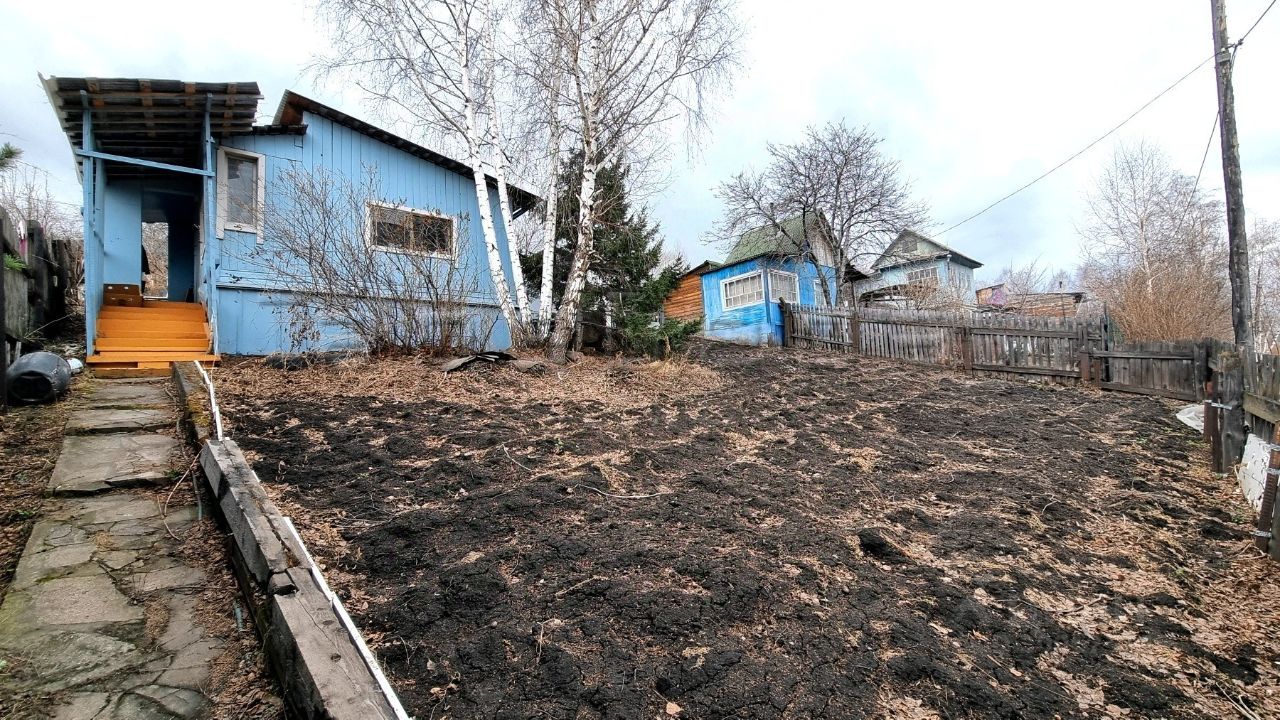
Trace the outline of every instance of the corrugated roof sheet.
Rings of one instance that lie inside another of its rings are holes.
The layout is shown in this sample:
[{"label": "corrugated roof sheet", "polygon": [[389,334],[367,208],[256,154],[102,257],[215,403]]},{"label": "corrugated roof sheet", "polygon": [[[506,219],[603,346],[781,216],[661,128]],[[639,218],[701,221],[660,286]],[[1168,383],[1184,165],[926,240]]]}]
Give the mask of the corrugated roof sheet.
[{"label": "corrugated roof sheet", "polygon": [[804,220],[807,216],[811,224],[816,224],[816,215],[801,214],[779,221],[780,231],[771,224],[752,229],[743,233],[727,257],[724,264],[728,265],[767,255],[790,256],[798,255],[801,250],[798,240],[804,238]]}]

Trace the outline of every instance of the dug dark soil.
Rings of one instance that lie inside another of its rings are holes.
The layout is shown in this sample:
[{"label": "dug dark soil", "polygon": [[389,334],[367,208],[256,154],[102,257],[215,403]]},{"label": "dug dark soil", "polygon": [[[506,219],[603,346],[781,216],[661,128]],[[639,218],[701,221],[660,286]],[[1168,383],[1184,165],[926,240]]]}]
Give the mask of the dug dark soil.
[{"label": "dug dark soil", "polygon": [[940,370],[812,353],[708,344],[695,345],[687,361],[646,365],[594,359],[537,377],[485,365],[444,377],[430,364],[395,359],[284,372],[247,360],[221,369],[218,379],[235,436],[302,530],[374,647],[411,714],[421,718],[854,718],[1239,717],[1241,706],[1264,717],[1278,711],[1277,571],[1250,549],[1245,507],[1232,483],[1207,473],[1198,435],[1173,419],[1172,407],[1152,398],[976,378]]}]

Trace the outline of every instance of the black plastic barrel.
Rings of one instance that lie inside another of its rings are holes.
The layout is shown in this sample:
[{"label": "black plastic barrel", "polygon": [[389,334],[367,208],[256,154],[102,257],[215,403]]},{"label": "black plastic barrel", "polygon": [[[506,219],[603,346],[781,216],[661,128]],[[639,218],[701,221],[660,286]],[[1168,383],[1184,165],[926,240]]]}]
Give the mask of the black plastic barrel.
[{"label": "black plastic barrel", "polygon": [[51,402],[67,390],[71,376],[71,368],[67,361],[58,355],[47,352],[34,352],[20,357],[9,368],[6,374],[5,381],[10,402],[17,404],[35,404]]}]

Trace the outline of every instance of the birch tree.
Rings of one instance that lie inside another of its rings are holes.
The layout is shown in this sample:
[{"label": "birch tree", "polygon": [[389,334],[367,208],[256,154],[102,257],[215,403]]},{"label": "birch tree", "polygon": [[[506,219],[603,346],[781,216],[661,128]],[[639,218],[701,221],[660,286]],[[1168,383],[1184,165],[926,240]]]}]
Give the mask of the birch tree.
[{"label": "birch tree", "polygon": [[[770,226],[780,235],[790,237],[784,221],[794,216],[817,216],[819,222],[800,223],[807,236],[788,238],[802,249],[803,260],[832,265],[837,271],[839,301],[854,301],[847,268],[878,256],[888,242],[902,230],[920,226],[928,220],[927,205],[913,198],[911,188],[897,161],[881,151],[882,140],[868,128],[849,127],[843,120],[820,127],[810,126],[801,142],[793,144],[768,144],[769,164],[763,171],[745,171],[719,186],[717,193],[726,206],[721,231],[731,239],[750,229]],[[825,232],[809,233],[816,226]]]},{"label": "birch tree", "polygon": [[671,121],[683,118],[692,138],[705,128],[708,93],[727,79],[736,65],[740,30],[730,0],[547,0],[543,14],[564,52],[561,62],[565,97],[573,118],[569,128],[583,157],[576,242],[567,281],[547,348],[548,358],[563,363],[573,335],[592,258],[596,207],[596,180],[599,169],[610,161],[643,151],[646,143],[662,142],[659,133],[670,130]]},{"label": "birch tree", "polygon": [[[471,169],[489,271],[500,309],[509,326],[514,345],[526,342],[527,300],[517,274],[514,302],[503,264],[489,198],[485,156],[486,148],[493,163],[501,214],[509,244],[515,242],[510,229],[511,211],[507,195],[506,158],[502,148],[494,40],[493,16],[489,0],[326,0],[325,5],[339,55],[322,62],[324,71],[351,71],[360,87],[380,102],[401,109],[422,132],[461,142]],[[487,133],[481,130],[482,115],[487,122]],[[515,247],[507,249],[515,257]]]}]

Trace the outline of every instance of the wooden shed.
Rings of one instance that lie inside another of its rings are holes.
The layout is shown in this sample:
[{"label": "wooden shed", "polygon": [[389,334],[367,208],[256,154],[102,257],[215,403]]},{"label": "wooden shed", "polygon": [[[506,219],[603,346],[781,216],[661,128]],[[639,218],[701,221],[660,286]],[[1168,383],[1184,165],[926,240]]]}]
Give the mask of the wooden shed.
[{"label": "wooden shed", "polygon": [[704,313],[702,290],[701,275],[706,272],[717,269],[721,264],[708,260],[695,267],[680,277],[675,287],[664,301],[663,309],[667,318],[688,321],[696,320],[702,317]]}]

